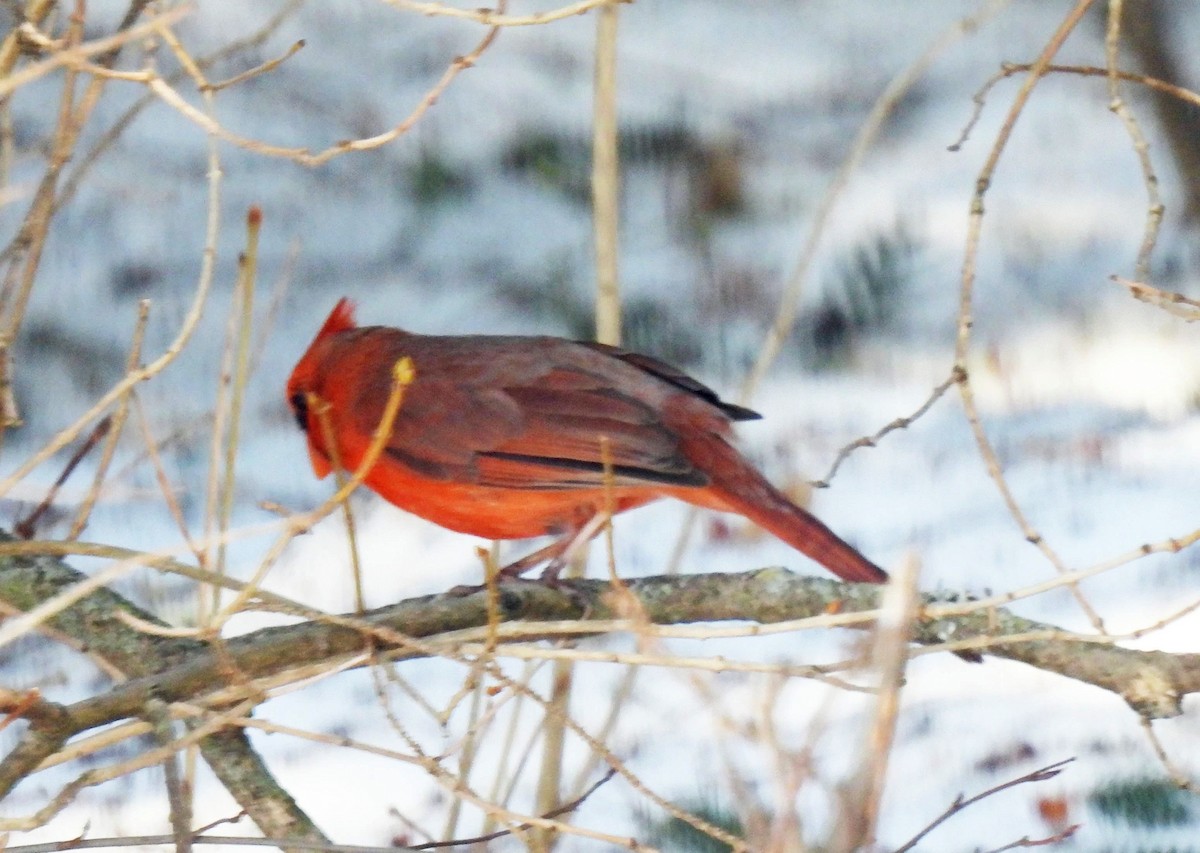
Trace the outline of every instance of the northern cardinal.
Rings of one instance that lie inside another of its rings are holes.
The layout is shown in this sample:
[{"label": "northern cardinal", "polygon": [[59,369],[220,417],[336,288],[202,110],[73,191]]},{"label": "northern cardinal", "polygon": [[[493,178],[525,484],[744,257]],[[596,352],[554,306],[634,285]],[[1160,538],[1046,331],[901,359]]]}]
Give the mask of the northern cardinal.
[{"label": "northern cardinal", "polygon": [[[669,496],[701,507],[742,514],[847,581],[883,583],[888,575],[771,485],[731,444],[731,422],[760,418],[757,412],[720,400],[714,391],[662,361],[612,346],[547,337],[485,336],[427,336],[379,326],[357,327],[352,301],[340,300],[286,383],[288,402],[307,439],[311,463],[318,478],[330,473],[334,459],[349,472],[357,469],[380,422],[392,384],[392,365],[407,355],[416,369],[385,447],[363,482],[392,504],[449,529],[491,539],[520,539],[552,534],[555,542],[504,569],[507,577],[548,560],[545,578],[554,579],[569,554],[599,531],[608,508],[620,512]],[[336,455],[326,447],[326,434],[336,439]],[[321,401],[322,415],[311,402]]]}]

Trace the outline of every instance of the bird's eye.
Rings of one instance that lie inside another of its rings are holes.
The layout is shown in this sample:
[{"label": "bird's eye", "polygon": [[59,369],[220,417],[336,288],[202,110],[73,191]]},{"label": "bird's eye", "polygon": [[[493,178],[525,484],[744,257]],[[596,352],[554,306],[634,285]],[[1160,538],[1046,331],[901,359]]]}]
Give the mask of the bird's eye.
[{"label": "bird's eye", "polygon": [[306,431],[308,427],[308,408],[306,395],[302,392],[296,392],[289,398],[289,402],[293,410],[294,415],[299,426],[302,431]]}]

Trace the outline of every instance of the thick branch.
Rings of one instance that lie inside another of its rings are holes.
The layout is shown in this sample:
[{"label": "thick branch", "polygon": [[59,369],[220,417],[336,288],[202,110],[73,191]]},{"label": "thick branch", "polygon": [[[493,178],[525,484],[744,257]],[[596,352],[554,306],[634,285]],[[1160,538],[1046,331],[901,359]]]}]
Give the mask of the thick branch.
[{"label": "thick branch", "polygon": [[[261,630],[226,641],[221,652],[193,649],[176,665],[117,686],[107,693],[66,707],[64,714],[79,731],[138,714],[148,700],[195,701],[219,691],[224,702],[249,694],[251,681],[341,660],[363,652],[373,634],[373,648],[401,659],[428,655],[423,639],[488,624],[487,597],[483,590],[468,594],[440,594],[411,599],[357,616],[334,617]],[[1064,637],[1003,642],[1003,637],[1064,632],[1050,625],[1022,618],[1001,608],[917,624],[913,641],[925,645],[984,638],[984,654],[1018,661],[1113,691],[1146,717],[1177,715],[1182,695],[1200,690],[1200,655],[1134,650]],[[627,581],[624,587],[638,599],[648,621],[658,624],[749,620],[765,624],[823,615],[869,611],[877,606],[878,588],[798,575],[783,569],[766,569],[745,573],[650,577]],[[626,606],[605,581],[563,581],[556,589],[527,581],[502,585],[498,599],[499,619],[529,624],[519,639],[531,640],[554,635],[537,629],[538,621],[606,621],[625,617]],[[151,645],[178,641],[144,637]],[[926,606],[945,601],[925,596]]]},{"label": "thick branch", "polygon": [[[187,665],[187,661],[210,654],[208,645],[192,639],[156,637],[134,630],[115,616],[121,610],[152,624],[165,624],[111,590],[100,589],[50,619],[49,627],[134,680]],[[217,776],[267,837],[324,842],[328,841],[292,799],[280,788],[240,731],[225,731],[201,739],[200,750]],[[0,599],[19,610],[28,611],[87,578],[57,558],[46,556],[0,556]],[[57,712],[29,719],[30,727],[16,748],[0,764],[0,799],[82,728],[67,709],[43,703]],[[141,715],[145,701],[125,716]],[[0,531],[0,541],[13,541],[11,537]]]},{"label": "thick branch", "polygon": [[[400,659],[434,654],[431,637],[488,625],[488,596],[483,590],[461,594],[448,593],[411,599],[358,616],[331,616],[282,627],[268,628],[226,641],[219,652],[198,642],[140,635],[111,617],[114,608],[131,609],[129,603],[107,590],[88,597],[56,617],[52,627],[116,663],[135,677],[106,693],[63,708],[54,715],[56,736],[68,737],[83,730],[140,714],[149,700],[227,703],[254,695],[256,680],[271,678],[278,684],[363,653],[368,647]],[[521,622],[516,639],[532,640],[560,634],[537,625],[543,621],[603,621],[627,618],[630,593],[637,598],[645,618],[657,624],[727,621],[771,623],[836,613],[851,614],[875,609],[880,588],[796,575],[782,568],[743,573],[654,577],[629,580],[619,595],[608,582],[594,580],[564,581],[555,588],[527,581],[502,584],[496,602],[500,622]],[[979,638],[984,654],[1018,661],[1120,694],[1138,713],[1150,718],[1178,715],[1181,696],[1200,690],[1200,655],[1134,650],[1072,638],[1052,626],[1021,618],[1001,608],[918,623],[912,632],[915,643],[929,645]],[[19,608],[28,608],[82,576],[53,558],[0,559],[0,596]],[[30,771],[26,742],[0,765],[1,793]],[[946,600],[925,596],[926,607]],[[279,838],[289,830],[272,827],[271,833]],[[242,755],[257,761],[247,746]],[[869,627],[868,621],[850,627]]]}]

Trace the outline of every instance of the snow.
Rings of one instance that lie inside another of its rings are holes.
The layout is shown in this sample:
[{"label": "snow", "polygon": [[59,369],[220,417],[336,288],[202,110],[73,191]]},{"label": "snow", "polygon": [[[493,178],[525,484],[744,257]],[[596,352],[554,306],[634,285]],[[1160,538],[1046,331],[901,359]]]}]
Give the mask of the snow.
[{"label": "snow", "polygon": [[[283,381],[327,311],[342,294],[358,300],[360,320],[440,333],[580,333],[563,312],[533,312],[514,293],[551,293],[584,312],[591,310],[591,231],[586,204],[503,164],[505,152],[537,131],[564,135],[587,151],[593,18],[507,31],[396,144],[312,169],[222,146],[222,225],[214,296],[195,339],[172,368],[140,390],[155,436],[188,430],[164,448],[165,465],[189,524],[200,525],[207,472],[208,422],[247,205],[263,205],[259,316],[277,279],[290,275],[281,313],[250,387],[239,467],[238,527],[270,522],[263,499],[300,511],[316,506],[333,488],[314,479],[282,397]],[[1194,529],[1200,470],[1200,341],[1194,328],[1131,299],[1108,276],[1131,275],[1147,207],[1137,163],[1100,80],[1045,80],[1021,118],[987,198],[969,366],[983,420],[1016,498],[1045,540],[1073,570]],[[759,344],[828,182],[881,89],[945,27],[979,7],[967,0],[642,3],[620,8],[621,120],[641,130],[682,128],[703,144],[739,147],[747,202],[742,217],[689,226],[681,167],[664,156],[628,163],[621,269],[627,295],[655,300],[673,325],[698,341],[697,374],[732,398]],[[837,291],[839,261],[869,236],[907,228],[920,244],[919,271],[888,334],[863,336],[838,368],[812,369],[806,320],[752,403],[766,418],[739,430],[747,451],[781,485],[822,477],[843,445],[915,410],[949,373],[970,191],[1018,84],[999,83],[962,151],[947,152],[971,114],[971,97],[1004,60],[1025,61],[1045,44],[1063,9],[1017,1],[940,56],[848,184],[820,245],[804,308]],[[1007,661],[973,666],[940,654],[911,662],[880,823],[881,850],[899,846],[955,800],[1061,759],[1076,758],[1054,781],[1017,787],[974,806],[931,834],[920,850],[973,850],[1053,833],[1036,811],[1039,798],[1063,796],[1081,828],[1074,848],[1168,847],[1191,841],[1196,825],[1135,831],[1103,820],[1085,801],[1105,781],[1165,776],[1132,712],[1114,695]],[[0,474],[7,474],[119,377],[140,298],[153,300],[145,361],[169,344],[191,300],[202,257],[207,151],[203,131],[156,103],[97,165],[52,231],[26,324],[51,330],[38,350],[18,341],[17,390],[29,425],[6,436]],[[727,762],[768,810],[794,804],[809,844],[824,838],[840,784],[855,767],[871,708],[862,696],[795,679],[780,690],[765,676],[650,668],[641,673],[609,746],[648,787],[673,802],[734,801]],[[886,567],[915,554],[925,590],[1006,591],[1053,578],[1056,570],[1027,542],[990,481],[953,389],[918,423],[852,455],[811,506],[828,524]],[[231,76],[305,38],[308,45],[276,71],[219,95],[217,113],[232,131],[278,144],[314,148],[388,129],[415,107],[452,58],[476,44],[481,28],[350,0],[305,6],[250,58],[222,64],[212,78]],[[450,800],[423,771],[395,760],[278,734],[251,733],[282,784],[337,843],[384,845],[406,829],[391,811],[440,832]],[[478,540],[447,532],[365,495],[354,499],[368,607],[479,581]],[[365,672],[349,672],[263,703],[254,717],[404,752]],[[1082,584],[1112,632],[1142,629],[1194,600],[1199,557],[1193,551],[1142,559]],[[84,538],[135,548],[181,548],[139,441],[128,440],[116,460],[119,472]],[[168,829],[160,770],[85,792],[44,830],[10,837],[9,843]],[[293,542],[267,578],[268,589],[335,612],[354,608],[344,527],[336,514]],[[748,661],[828,662],[846,658],[860,638],[848,632],[815,631],[757,638],[661,641],[667,652]],[[682,563],[687,571],[813,567],[781,543],[727,518],[728,533],[702,514]],[[662,572],[690,511],[664,502],[620,518],[615,535],[617,565],[627,577]],[[53,701],[70,701],[101,688],[77,659],[22,647],[4,660],[6,687],[38,684]],[[212,50],[260,25],[272,10],[223,4],[199,10],[179,29],[187,43]],[[619,777],[597,791],[574,818],[580,826],[635,835],[644,796]],[[1169,213],[1155,268],[1175,270],[1167,288],[1194,292],[1165,145],[1152,140]],[[441,725],[394,688],[391,708],[430,755],[454,748],[468,725],[468,698]],[[622,666],[579,664],[571,714],[590,733],[603,725]],[[542,711],[511,699],[498,712],[470,778],[477,792],[489,793],[509,715],[520,704],[517,744],[537,733]],[[397,669],[435,708],[443,709],[470,675],[461,662],[421,660]],[[430,156],[467,178],[462,194],[421,206],[410,193],[411,169]],[[1200,742],[1194,699],[1182,717],[1153,724],[1172,758],[1195,779]],[[140,577],[120,587],[175,622],[192,614],[190,587]],[[1020,614],[1079,631],[1090,627],[1074,598],[1060,590],[1015,604]],[[44,81],[12,103],[24,139],[45,132],[56,90]],[[5,815],[30,813],[72,776],[60,769],[36,775],[4,804]],[[1193,613],[1129,645],[1194,652],[1200,618]],[[217,782],[200,774],[196,825],[237,812]],[[250,577],[273,537],[262,534],[230,547],[233,576]],[[1102,64],[1098,29],[1084,27],[1068,41],[1061,61]],[[142,91],[114,82],[97,109],[105,128]],[[35,503],[59,471],[62,453],[7,497]],[[23,149],[12,178],[29,190],[44,161]],[[531,811],[536,745],[511,806]],[[795,798],[777,789],[779,765],[808,773]],[[123,11],[124,3],[88,3],[96,32]],[[89,461],[62,494],[67,508],[84,493]],[[582,640],[581,647],[632,651],[631,638]],[[230,632],[251,630],[276,618],[250,614],[231,621]],[[574,737],[568,741],[567,779],[588,756]],[[0,226],[10,235],[25,208],[0,208]],[[563,850],[605,850],[599,843],[564,838]],[[467,808],[459,835],[478,830],[479,811]],[[763,715],[775,721],[777,743],[762,735]],[[1152,133],[1148,108],[1133,97],[1134,110]],[[532,683],[544,694],[550,677],[544,666]]]}]

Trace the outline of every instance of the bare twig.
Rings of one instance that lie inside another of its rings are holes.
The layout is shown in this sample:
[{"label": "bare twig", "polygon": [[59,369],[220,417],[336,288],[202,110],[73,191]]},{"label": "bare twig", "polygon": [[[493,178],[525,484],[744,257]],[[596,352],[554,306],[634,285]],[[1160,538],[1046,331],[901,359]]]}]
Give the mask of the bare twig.
[{"label": "bare twig", "polygon": [[[1200,94],[1181,86],[1153,77],[1121,70],[1113,71],[1107,67],[1091,66],[1065,65],[1051,63],[1045,67],[1046,74],[1069,74],[1107,78],[1114,74],[1119,80],[1131,82],[1162,92],[1196,105],[1200,105]],[[948,146],[948,150],[957,151],[962,148],[981,116],[989,93],[999,82],[1015,75],[1031,72],[1032,64],[1004,62],[998,71],[989,78],[972,98],[975,107],[958,138]]]},{"label": "bare twig", "polygon": [[1135,267],[1135,278],[1145,281],[1149,276],[1150,256],[1155,245],[1163,217],[1164,209],[1158,187],[1158,181],[1150,157],[1148,144],[1139,124],[1121,95],[1120,76],[1118,72],[1121,22],[1124,0],[1108,0],[1108,17],[1105,42],[1105,50],[1108,90],[1110,100],[1109,108],[1122,122],[1129,136],[1143,176],[1143,182],[1147,195],[1147,214],[1142,243],[1138,252]]},{"label": "bare twig", "polygon": [[267,61],[253,68],[220,82],[207,84],[206,88],[210,91],[216,92],[226,88],[234,86],[260,75],[274,70],[306,46],[306,41],[301,39],[291,45],[283,55]]},{"label": "bare twig", "polygon": [[[963,377],[957,384],[969,426],[987,470],[1009,512],[1027,540],[1036,546],[1061,576],[1068,574],[1068,569],[1061,557],[1032,525],[1008,484],[992,443],[982,422],[967,366],[974,324],[973,298],[984,213],[984,200],[996,170],[1017,122],[1037,85],[1048,72],[1051,61],[1068,37],[1080,23],[1095,0],[1077,0],[1036,59],[1017,93],[976,180],[976,189],[970,201],[967,238],[961,275],[954,362],[954,368]],[[1077,585],[1070,585],[1071,592],[1097,631],[1104,633],[1103,621]]]},{"label": "bare twig", "polygon": [[[259,237],[262,223],[262,210],[256,205],[252,205],[246,215],[246,246],[239,258],[237,284],[233,309],[237,331],[236,342],[231,349],[233,370],[231,378],[227,432],[222,463],[221,492],[216,523],[219,541],[214,569],[219,574],[225,574],[225,556],[224,537],[230,526],[236,489],[236,463],[240,440],[243,404],[248,380],[250,351],[254,318],[254,299],[257,270]],[[216,612],[219,604],[219,596],[214,589],[210,612]]]},{"label": "bare twig", "polygon": [[956,22],[937,36],[917,59],[893,78],[873,106],[839,168],[822,197],[817,210],[807,225],[808,233],[795,267],[789,277],[770,329],[753,366],[743,384],[738,397],[739,402],[748,403],[768,370],[778,356],[793,326],[811,267],[816,258],[818,245],[825,234],[828,222],[850,178],[857,169],[888,117],[915,83],[942,53],[977,28],[1005,3],[994,0],[974,15]]},{"label": "bare twig", "polygon": [[[132,390],[122,397],[111,420],[111,427],[93,478],[92,485],[77,512],[66,538],[70,540],[78,539],[87,525],[88,520],[100,494],[128,416],[132,394]],[[138,308],[138,313],[129,354],[126,363],[126,372],[135,370],[140,362],[143,341],[149,314],[149,300],[140,300]]]},{"label": "bare twig", "polygon": [[902,846],[896,849],[893,853],[905,853],[915,848],[918,842],[951,817],[978,802],[1005,790],[1024,784],[1042,782],[1056,777],[1066,765],[1074,761],[1072,757],[1051,764],[995,786],[969,798],[965,798],[960,794],[943,813]]},{"label": "bare twig", "polygon": [[215,714],[182,737],[166,745],[144,751],[129,759],[101,768],[86,771],[64,787],[44,806],[28,816],[0,818],[0,831],[25,831],[42,826],[71,803],[82,790],[107,782],[141,769],[159,764],[180,749],[205,738],[226,727],[230,719],[242,716],[252,708],[253,701],[246,701],[220,713]]},{"label": "bare twig", "polygon": [[190,340],[198,324],[208,297],[214,267],[219,221],[221,172],[216,139],[210,137],[208,183],[208,207],[201,267],[192,303],[174,339],[162,354],[149,364],[129,373],[104,394],[82,415],[71,425],[61,430],[39,451],[31,455],[0,483],[0,497],[6,494],[34,469],[77,438],[84,429],[130,389],[160,373],[175,360]]},{"label": "bare twig", "polygon": [[[196,846],[261,847],[272,847],[298,851],[313,851],[317,853],[395,853],[415,849],[411,847],[348,845],[322,841],[272,837],[247,837],[212,835],[196,835],[191,837],[191,843]],[[71,850],[122,849],[149,846],[155,847],[175,844],[173,835],[151,835],[139,836],[127,835],[117,837],[88,839],[82,838],[61,841],[5,847],[5,853],[54,853]]]},{"label": "bare twig", "polygon": [[194,7],[186,4],[165,11],[150,21],[121,31],[111,36],[63,48],[41,62],[35,63],[13,74],[0,75],[0,99],[7,98],[19,89],[61,68],[69,68],[82,62],[86,62],[88,58],[109,53],[127,44],[158,32],[163,27],[176,23],[192,12]]},{"label": "bare twig", "polygon": [[592,210],[596,276],[596,341],[611,345],[619,345],[621,338],[621,310],[618,271],[619,196],[620,182],[618,153],[617,92],[616,76],[618,7],[612,3],[600,7],[596,22],[596,50],[594,74],[593,138],[592,191]]},{"label": "bare twig", "polygon": [[[76,104],[76,73],[68,70],[63,81],[57,119],[47,164],[28,211],[13,245],[21,245],[23,256],[18,279],[5,284],[0,300],[4,314],[3,327],[0,331],[0,344],[6,349],[16,340],[36,278],[53,215],[53,201],[61,171],[73,152],[89,103],[86,96],[77,113]],[[84,19],[84,0],[76,0],[67,31],[65,52],[78,49],[83,39]],[[8,425],[0,420],[0,434]],[[7,81],[0,80],[0,92]]]},{"label": "bare twig", "polygon": [[24,19],[23,26],[15,28],[5,38],[0,48],[0,78],[5,78],[10,75],[21,53],[22,45],[28,30],[38,27],[55,6],[54,0],[29,0],[22,11]]},{"label": "bare twig", "polygon": [[[169,812],[176,853],[191,853],[191,826],[192,811],[190,796],[185,791],[179,765],[178,754],[172,750],[164,758],[162,763],[169,807]],[[167,747],[174,742],[175,736],[167,705],[159,700],[153,700],[147,704],[145,715],[160,746]]]},{"label": "bare twig", "polygon": [[[323,150],[314,152],[307,148],[276,145],[235,133],[224,127],[212,116],[190,104],[167,80],[156,73],[148,73],[144,79],[145,84],[158,98],[211,135],[227,143],[263,156],[286,158],[305,166],[315,167],[348,153],[374,150],[389,144],[409,131],[426,113],[461,72],[473,66],[494,41],[499,31],[498,27],[492,27],[473,50],[451,61],[442,76],[430,89],[408,116],[390,129],[374,136],[338,142]],[[200,83],[202,91],[210,91],[208,82]],[[164,25],[160,32],[166,39],[169,29]],[[606,3],[612,0],[598,0]]]},{"label": "bare twig", "polygon": [[906,429],[925,414],[953,385],[963,380],[965,374],[957,369],[952,369],[947,379],[935,387],[923,403],[909,415],[896,418],[871,436],[859,438],[843,447],[838,453],[824,477],[810,484],[815,488],[827,488],[843,462],[857,449],[876,447],[879,441],[889,433],[898,430]]},{"label": "bare twig", "polygon": [[135,391],[131,390],[135,414],[143,443],[165,506],[188,549],[200,564],[205,562],[203,551],[193,538],[176,495],[176,491],[171,483],[159,450],[159,443],[153,435],[148,416],[142,403],[140,395]]},{"label": "bare twig", "polygon": [[1167,312],[1188,322],[1200,321],[1200,301],[1190,298],[1179,293],[1163,290],[1139,281],[1134,281],[1113,275],[1110,280],[1127,288],[1134,298],[1162,309]]},{"label": "bare twig", "polygon": [[[542,819],[552,819],[572,812],[576,810],[601,787],[613,778],[617,771],[610,767],[607,772],[578,796],[570,801],[559,806],[541,815]],[[480,844],[513,834],[514,830],[510,829],[467,838],[456,839],[443,842],[433,842],[415,845],[410,848],[416,850],[428,850],[443,849],[461,846]],[[520,830],[532,828],[531,824],[525,824],[515,829]]]},{"label": "bare twig", "polygon": [[1005,845],[985,852],[986,853],[1000,853],[1004,851],[1056,845],[1073,837],[1081,825],[1077,824],[1067,827],[1051,836],[1038,839],[1032,839],[1027,836]]},{"label": "bare twig", "polygon": [[[511,835],[516,831],[530,828],[533,824],[524,824],[517,827],[476,836],[400,847],[393,845],[385,847],[335,844],[326,842],[289,839],[222,836],[206,836],[202,834],[218,825],[239,821],[244,812],[233,818],[225,818],[214,822],[188,835],[188,842],[193,845],[272,846],[286,845],[289,849],[318,851],[316,853],[393,853],[398,850],[443,850],[482,844]],[[89,839],[81,838],[65,841],[5,847],[6,853],[52,853],[65,850],[110,849],[140,846],[157,846],[177,843],[177,835],[161,835],[157,836],[129,836]],[[553,810],[540,816],[540,820],[550,820],[577,810],[598,790],[616,775],[616,771],[611,768],[577,797]],[[646,849],[638,845],[631,849]]]},{"label": "bare twig", "polygon": [[1200,795],[1200,784],[1188,777],[1175,761],[1171,759],[1153,727],[1153,721],[1143,716],[1139,718],[1139,722],[1143,729],[1155,753],[1156,757],[1165,769],[1173,784],[1180,789],[1195,795]]},{"label": "bare twig", "polygon": [[596,8],[608,6],[615,2],[622,3],[632,2],[632,0],[585,0],[565,5],[559,8],[520,16],[504,14],[500,8],[494,11],[484,8],[471,9],[449,6],[439,2],[419,2],[419,0],[384,0],[388,5],[430,16],[440,16],[468,20],[495,28],[521,26],[535,26],[584,14]]},{"label": "bare twig", "polygon": [[86,439],[72,455],[40,504],[24,519],[15,525],[14,530],[20,538],[29,539],[35,535],[38,522],[53,504],[58,492],[79,464],[109,432],[112,425],[112,417],[108,416],[98,422]]},{"label": "bare twig", "polygon": [[919,596],[917,589],[919,573],[916,559],[909,557],[892,577],[883,594],[879,618],[872,644],[871,665],[878,672],[879,684],[875,712],[862,748],[858,773],[844,787],[834,836],[830,845],[830,850],[848,853],[867,848],[876,840],[875,833],[899,710],[900,691],[908,661],[910,637],[917,614]]},{"label": "bare twig", "polygon": [[[120,115],[106,131],[99,136],[86,153],[74,159],[75,167],[72,173],[64,182],[55,202],[56,210],[70,202],[93,167],[147,107],[157,103],[159,99],[148,91]],[[195,65],[202,70],[206,70],[218,62],[236,54],[261,46],[301,4],[304,0],[288,0],[260,29],[242,38],[236,39],[211,54],[195,59]],[[178,70],[165,77],[169,83],[175,83],[184,78],[188,72]]]}]

